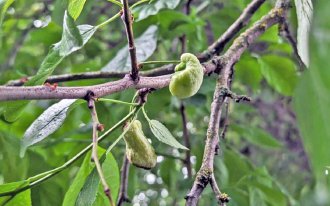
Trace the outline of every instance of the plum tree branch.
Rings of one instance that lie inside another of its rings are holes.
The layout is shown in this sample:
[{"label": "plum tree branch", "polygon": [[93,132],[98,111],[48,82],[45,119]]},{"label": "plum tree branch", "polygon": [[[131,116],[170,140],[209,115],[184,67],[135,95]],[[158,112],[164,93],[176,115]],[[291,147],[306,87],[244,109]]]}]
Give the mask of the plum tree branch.
[{"label": "plum tree branch", "polygon": [[253,42],[270,27],[283,21],[287,11],[289,8],[289,0],[278,0],[275,7],[267,14],[263,17],[250,28],[240,35],[233,43],[224,55],[218,58],[223,59],[221,67],[221,72],[218,79],[214,93],[213,101],[211,105],[211,111],[209,123],[206,136],[206,141],[203,159],[201,167],[197,174],[193,185],[186,197],[186,206],[196,206],[203,191],[209,182],[211,183],[213,175],[213,169],[215,155],[219,141],[219,126],[222,109],[222,107],[228,95],[223,91],[230,89],[231,78],[233,71],[233,67],[243,53],[248,47]]},{"label": "plum tree branch", "polygon": [[139,78],[138,74],[139,72],[139,68],[137,60],[136,52],[136,48],[134,42],[134,36],[132,26],[133,17],[131,14],[130,9],[128,4],[128,0],[122,0],[123,8],[123,12],[122,19],[125,25],[127,38],[128,40],[128,47],[130,55],[131,63],[131,77],[134,82],[138,80]]},{"label": "plum tree branch", "polygon": [[[26,100],[49,99],[81,99],[85,98],[88,92],[92,91],[97,98],[126,90],[130,88],[140,89],[141,88],[151,88],[158,89],[163,88],[169,85],[171,75],[165,75],[153,77],[140,77],[140,80],[136,83],[128,74],[125,77],[119,80],[102,84],[90,86],[74,87],[58,87],[55,89],[45,86],[24,86],[20,87],[10,86],[0,86],[0,101],[19,100]],[[205,74],[209,74],[216,71],[217,63],[213,61],[210,61],[203,64]]]}]

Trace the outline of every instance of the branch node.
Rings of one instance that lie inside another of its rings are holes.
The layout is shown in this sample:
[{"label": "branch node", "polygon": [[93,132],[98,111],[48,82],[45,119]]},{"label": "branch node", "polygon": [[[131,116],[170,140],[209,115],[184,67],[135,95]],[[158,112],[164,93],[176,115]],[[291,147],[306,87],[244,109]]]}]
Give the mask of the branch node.
[{"label": "branch node", "polygon": [[227,203],[231,200],[230,199],[229,195],[225,193],[221,193],[218,197],[218,198],[221,204],[222,203]]},{"label": "branch node", "polygon": [[222,97],[223,96],[228,97],[232,99],[236,102],[238,103],[242,101],[250,102],[251,100],[251,98],[247,96],[243,95],[238,95],[233,92],[226,87],[222,87],[220,92],[221,92]]},{"label": "branch node", "polygon": [[151,88],[142,88],[144,89],[139,89],[138,92],[138,104],[141,105],[142,105],[147,102],[147,98],[148,94],[156,90],[157,89]]}]

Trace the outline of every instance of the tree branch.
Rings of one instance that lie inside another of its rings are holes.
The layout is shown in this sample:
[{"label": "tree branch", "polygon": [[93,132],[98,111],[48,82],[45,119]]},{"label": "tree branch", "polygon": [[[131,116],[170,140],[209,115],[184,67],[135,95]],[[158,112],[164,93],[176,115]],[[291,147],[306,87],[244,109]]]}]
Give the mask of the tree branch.
[{"label": "tree branch", "polygon": [[127,195],[128,180],[129,170],[130,165],[126,155],[124,155],[124,159],[121,170],[121,178],[120,189],[117,204],[117,206],[120,206],[126,202],[130,203],[131,202]]},{"label": "tree branch", "polygon": [[187,126],[187,120],[184,103],[181,101],[180,111],[182,120],[183,133],[184,141],[185,145],[189,150],[186,151],[186,155],[185,160],[184,162],[187,168],[187,170],[188,178],[191,179],[192,177],[192,168],[190,159],[191,155],[191,149],[190,151],[191,146],[190,143],[190,139],[189,132]]},{"label": "tree branch", "polygon": [[253,0],[244,10],[238,19],[221,35],[219,39],[210,46],[209,45],[208,49],[198,56],[201,62],[209,59],[216,54],[218,54],[222,52],[226,44],[233,39],[236,34],[244,27],[248,24],[250,20],[253,15],[265,1],[266,0]]},{"label": "tree branch", "polygon": [[297,43],[291,31],[290,32],[289,24],[287,20],[283,21],[279,26],[279,34],[288,41],[291,46],[293,50],[294,56],[295,56],[297,61],[299,65],[302,70],[305,70],[307,67],[302,60],[298,52]]},{"label": "tree branch", "polygon": [[131,14],[128,3],[128,0],[122,0],[123,6],[123,12],[122,19],[125,25],[128,42],[130,56],[131,62],[131,75],[130,75],[133,81],[136,82],[138,79],[139,81],[139,75],[138,77],[139,69],[136,54],[136,48],[134,44],[134,37],[133,33],[132,24],[133,17]]},{"label": "tree branch", "polygon": [[[140,77],[140,81],[136,83],[127,74],[123,79],[98,85],[77,87],[64,87],[50,88],[46,86],[29,86],[25,87],[5,86],[0,86],[0,101],[17,100],[26,100],[49,99],[82,99],[86,96],[89,91],[93,92],[96,98],[97,98],[126,90],[130,88],[140,89],[141,88],[151,88],[158,89],[163,88],[169,85],[170,80],[171,76],[167,75],[152,77]],[[203,64],[204,68],[204,73],[207,74],[214,72],[217,66],[217,62],[211,61]]]},{"label": "tree branch", "polygon": [[219,124],[222,110],[220,110],[226,99],[226,92],[222,91],[230,89],[231,80],[231,76],[233,72],[233,66],[239,59],[242,54],[247,48],[253,42],[270,27],[283,21],[283,19],[286,15],[286,11],[289,7],[289,0],[278,0],[274,9],[273,9],[266,15],[245,32],[240,35],[234,42],[225,54],[221,58],[223,59],[221,67],[221,72],[217,82],[211,107],[210,121],[208,126],[205,146],[203,160],[200,170],[198,172],[193,185],[186,197],[186,206],[196,206],[203,191],[212,178],[213,174],[214,157],[219,141]]}]

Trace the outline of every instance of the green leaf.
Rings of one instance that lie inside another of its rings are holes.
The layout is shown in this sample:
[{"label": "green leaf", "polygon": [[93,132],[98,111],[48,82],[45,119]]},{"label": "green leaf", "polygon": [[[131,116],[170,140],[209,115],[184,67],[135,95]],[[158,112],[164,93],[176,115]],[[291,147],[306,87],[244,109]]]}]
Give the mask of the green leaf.
[{"label": "green leaf", "polygon": [[74,20],[76,20],[79,16],[82,11],[85,4],[86,0],[69,0],[68,11],[70,15],[71,15]]},{"label": "green leaf", "polygon": [[49,75],[51,75],[58,64],[67,56],[76,51],[80,49],[85,45],[95,32],[98,28],[90,25],[81,25],[77,27],[74,22],[74,21],[66,11],[64,15],[63,25],[63,29],[61,41],[55,44],[50,50],[48,54],[42,63],[36,75],[29,81],[25,84],[29,86],[34,85],[43,84]]},{"label": "green leaf", "polygon": [[83,186],[86,179],[90,173],[93,169],[93,166],[91,162],[91,152],[89,152],[85,157],[83,162],[78,172],[65,195],[64,200],[62,205],[65,206],[70,206],[74,205],[81,189]]},{"label": "green leaf", "polygon": [[259,128],[249,126],[237,125],[232,124],[232,125],[229,126],[235,131],[242,137],[249,141],[251,143],[255,144],[255,145],[264,147],[269,148],[277,148],[282,147],[282,144],[277,140],[270,134],[264,130]]},{"label": "green leaf", "polygon": [[[36,75],[31,78],[25,85],[28,86],[39,85],[44,83],[48,77],[48,76],[52,74],[56,67],[65,57],[78,50],[82,48],[94,34],[98,27],[93,26],[89,25],[80,25],[76,27],[72,18],[65,12],[63,24],[63,28],[62,37],[61,41],[55,44],[50,50],[48,54],[43,61]],[[29,102],[30,101],[19,101],[15,102],[7,102],[5,108],[2,114],[4,120],[8,122],[13,122],[18,120],[22,111]]]},{"label": "green leaf", "polygon": [[155,137],[160,141],[173,147],[176,148],[188,150],[188,148],[187,148],[178,142],[167,128],[160,122],[156,120],[150,120],[149,123],[150,128]]},{"label": "green leaf", "polygon": [[313,5],[312,0],[295,0],[296,10],[298,22],[297,35],[297,45],[298,53],[302,60],[305,64],[307,67],[309,64],[309,37],[312,20],[313,12]]},{"label": "green leaf", "polygon": [[4,182],[8,182],[17,181],[17,179],[25,179],[28,171],[29,165],[29,160],[26,158],[23,159],[19,157],[20,141],[19,139],[14,136],[8,131],[0,131],[0,156],[2,157],[1,162],[4,168],[0,169],[2,177],[4,181]]},{"label": "green leaf", "polygon": [[3,104],[3,110],[1,114],[1,119],[8,123],[12,123],[16,121],[20,118],[22,112],[25,108],[29,101],[8,101]]},{"label": "green leaf", "polygon": [[78,101],[75,99],[65,99],[53,105],[43,112],[29,127],[26,131],[22,140],[21,146],[21,150],[20,154],[22,158],[23,157],[27,148],[28,147],[37,143],[44,139],[57,130],[64,122],[67,116],[69,108],[71,108],[83,102],[83,100]]},{"label": "green leaf", "polygon": [[[325,176],[325,167],[330,165],[330,143],[329,139],[330,135],[330,129],[329,125],[330,119],[330,70],[328,69],[329,61],[330,45],[329,32],[330,28],[329,21],[324,17],[328,15],[330,3],[329,1],[316,1],[314,7],[314,18],[311,36],[311,56],[310,69],[304,72],[299,81],[293,98],[294,102],[294,107],[297,117],[298,124],[302,137],[304,147],[309,158],[311,167],[314,174],[318,181],[322,184],[328,184],[328,187],[323,191],[329,195],[330,189],[330,185],[327,176]],[[328,204],[330,201],[328,197]]]},{"label": "green leaf", "polygon": [[1,32],[1,28],[5,14],[10,5],[15,1],[13,0],[0,0],[0,34]]},{"label": "green leaf", "polygon": [[139,21],[144,19],[152,15],[153,15],[157,14],[160,10],[165,9],[173,9],[179,4],[180,0],[159,0],[155,1],[151,1],[149,4],[143,5],[138,6],[133,9],[134,16],[138,16],[135,20],[135,21]]},{"label": "green leaf", "polygon": [[[102,187],[96,167],[95,167],[88,176],[85,181],[83,186],[80,191],[78,196],[75,202],[75,205],[80,206],[90,206],[94,204],[99,196],[106,198]],[[104,155],[99,159],[102,164],[102,168],[107,182],[110,189],[113,200],[115,201],[118,195],[119,188],[120,182],[120,174],[118,166],[116,161],[111,153],[107,153],[109,154]],[[104,153],[106,150],[99,148],[99,152]]]},{"label": "green leaf", "polygon": [[269,55],[265,56],[261,56],[263,57],[257,59],[260,65],[261,71],[270,86],[271,86],[277,91],[282,94],[287,96],[291,96],[295,87],[297,79],[297,76],[295,66],[293,62],[287,58],[277,56],[273,55]]},{"label": "green leaf", "polygon": [[114,0],[106,0],[122,8],[123,6],[123,5],[120,1]]},{"label": "green leaf", "polygon": [[[11,196],[8,196],[0,197],[0,205],[13,206],[30,206],[32,205],[31,200],[31,193],[30,189],[28,189],[23,192],[19,193],[16,195],[11,199],[10,200]],[[0,194],[3,193],[15,190],[16,189],[26,186],[29,184],[28,181],[21,181],[19,182],[14,182],[6,184],[0,185]]]},{"label": "green leaf", "polygon": [[[156,48],[157,44],[157,26],[153,25],[152,25],[140,36],[135,40],[136,52],[138,62],[144,61],[150,57],[152,55]],[[100,70],[110,72],[115,71],[121,71],[125,72],[130,70],[131,66],[131,62],[130,55],[128,49],[128,45],[127,45],[118,51],[116,56],[106,65]]]},{"label": "green leaf", "polygon": [[160,168],[160,173],[159,171],[160,176],[164,182],[168,187],[170,191],[176,187],[177,183],[177,172],[175,168],[176,168],[175,164],[175,160],[167,158],[161,163]]}]

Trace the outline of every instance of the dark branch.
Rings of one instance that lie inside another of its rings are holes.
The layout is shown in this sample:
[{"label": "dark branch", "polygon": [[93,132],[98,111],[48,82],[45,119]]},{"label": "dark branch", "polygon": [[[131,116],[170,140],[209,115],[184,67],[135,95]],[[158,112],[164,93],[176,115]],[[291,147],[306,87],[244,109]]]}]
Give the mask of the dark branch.
[{"label": "dark branch", "polygon": [[186,151],[185,164],[187,168],[188,178],[191,179],[192,177],[192,168],[190,159],[191,155],[191,151],[190,150],[191,146],[190,143],[190,139],[189,132],[187,126],[187,120],[184,103],[182,102],[181,101],[180,111],[182,120],[183,134],[184,141],[185,145],[189,150]]},{"label": "dark branch", "polygon": [[117,203],[117,206],[121,206],[122,205],[126,202],[130,203],[131,202],[127,195],[128,181],[129,169],[130,165],[128,160],[125,154],[121,170],[121,177],[120,190]]},{"label": "dark branch", "polygon": [[134,82],[138,81],[139,77],[139,69],[136,54],[136,48],[134,42],[134,38],[133,31],[132,27],[133,17],[130,11],[128,3],[128,0],[123,0],[123,13],[122,18],[125,25],[128,42],[128,44],[131,62],[131,77]]}]

